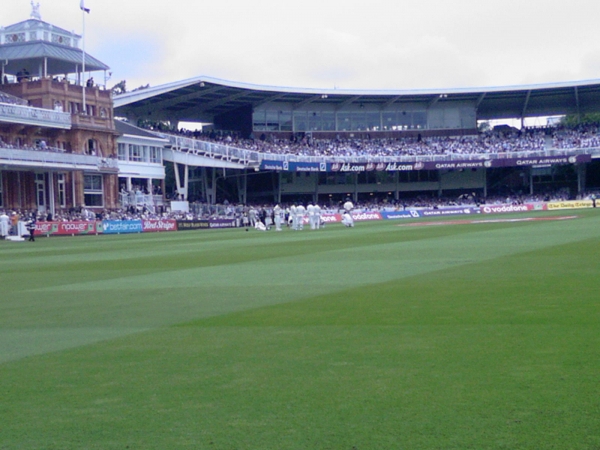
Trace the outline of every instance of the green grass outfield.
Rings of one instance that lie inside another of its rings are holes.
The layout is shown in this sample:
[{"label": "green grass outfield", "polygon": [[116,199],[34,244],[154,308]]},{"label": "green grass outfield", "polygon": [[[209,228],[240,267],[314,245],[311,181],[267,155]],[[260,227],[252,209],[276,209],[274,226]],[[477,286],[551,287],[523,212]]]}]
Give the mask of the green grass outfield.
[{"label": "green grass outfield", "polygon": [[[532,213],[531,217],[579,216],[568,220],[524,221],[413,227],[405,220],[358,224],[353,230],[334,223],[319,231],[247,232],[240,230],[211,230],[133,235],[41,238],[34,243],[0,241],[0,449],[357,449],[600,449],[600,214],[598,210]],[[525,215],[502,215],[494,219],[521,218]]]}]

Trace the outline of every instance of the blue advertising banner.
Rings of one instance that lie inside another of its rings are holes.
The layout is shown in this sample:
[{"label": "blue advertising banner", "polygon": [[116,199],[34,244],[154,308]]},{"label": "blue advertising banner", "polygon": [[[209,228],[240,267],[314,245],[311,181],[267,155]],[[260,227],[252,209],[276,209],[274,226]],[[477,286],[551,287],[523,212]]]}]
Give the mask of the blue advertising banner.
[{"label": "blue advertising banner", "polygon": [[262,160],[260,164],[260,170],[266,170],[285,171],[289,170],[288,162],[284,161],[272,160]]},{"label": "blue advertising banner", "polygon": [[266,160],[262,160],[260,166],[260,170],[273,170],[280,171],[303,172],[323,172],[327,171],[327,164],[324,162],[302,162],[288,161]]},{"label": "blue advertising banner", "polygon": [[416,218],[420,217],[419,212],[415,210],[403,210],[401,211],[382,211],[381,216],[385,219],[405,219]]},{"label": "blue advertising banner", "polygon": [[115,234],[136,233],[140,233],[143,231],[143,227],[142,220],[138,220],[116,221],[112,221],[106,220],[102,221],[102,229],[104,234]]},{"label": "blue advertising banner", "polygon": [[455,207],[453,208],[430,209],[422,210],[418,211],[421,217],[435,217],[453,215],[460,215],[481,214],[480,208],[466,207]]}]

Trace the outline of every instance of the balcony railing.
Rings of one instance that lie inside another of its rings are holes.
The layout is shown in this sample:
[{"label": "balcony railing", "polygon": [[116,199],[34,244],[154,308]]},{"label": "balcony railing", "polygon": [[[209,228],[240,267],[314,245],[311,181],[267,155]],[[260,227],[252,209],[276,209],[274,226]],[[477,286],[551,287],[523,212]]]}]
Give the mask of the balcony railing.
[{"label": "balcony railing", "polygon": [[211,158],[232,160],[248,166],[256,166],[263,160],[290,162],[337,163],[394,163],[458,161],[470,160],[501,159],[564,156],[589,155],[593,157],[600,157],[600,148],[596,147],[589,148],[555,149],[519,151],[512,151],[489,153],[454,153],[430,155],[360,155],[338,156],[312,156],[278,153],[265,153],[239,148],[232,146],[189,138],[165,134],[161,135],[169,140],[174,150],[197,154]]},{"label": "balcony railing", "polygon": [[64,153],[56,149],[48,149],[50,151],[7,148],[0,146],[0,164],[11,166],[42,167],[55,168],[67,170],[83,170],[95,172],[110,173],[118,173],[118,161],[113,158],[106,158],[97,156],[78,154]]},{"label": "balcony railing", "polygon": [[36,125],[54,128],[67,129],[71,129],[71,114],[47,109],[37,108],[15,104],[4,103],[0,103],[0,122],[21,123],[21,124]]},{"label": "balcony railing", "polygon": [[164,200],[162,195],[143,194],[139,194],[131,192],[120,192],[119,195],[119,199],[120,205],[124,208],[131,206],[137,207],[140,206],[145,206],[153,211],[155,206],[164,206]]},{"label": "balcony railing", "polygon": [[260,162],[262,154],[257,152],[226,145],[189,138],[164,134],[160,136],[169,140],[174,150],[190,153],[215,159],[219,159],[239,163],[245,165],[256,165]]}]

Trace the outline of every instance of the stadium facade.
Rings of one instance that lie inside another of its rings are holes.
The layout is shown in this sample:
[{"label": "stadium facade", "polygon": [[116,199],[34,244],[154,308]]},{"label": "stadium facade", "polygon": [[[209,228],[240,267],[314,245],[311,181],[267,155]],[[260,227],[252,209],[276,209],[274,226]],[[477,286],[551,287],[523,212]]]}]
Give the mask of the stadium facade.
[{"label": "stadium facade", "polygon": [[[374,198],[400,199],[403,195],[477,192],[481,197],[506,187],[532,193],[545,183],[564,184],[574,193],[581,193],[597,182],[599,147],[556,149],[549,140],[538,149],[512,148],[508,151],[477,154],[410,155],[401,153],[305,155],[248,148],[246,142],[290,141],[295,139],[338,140],[394,140],[477,135],[478,121],[600,112],[600,80],[525,86],[434,90],[324,90],[251,85],[202,76],[116,95],[106,86],[108,66],[82,51],[80,36],[43,21],[35,6],[29,19],[0,29],[0,208],[48,211],[85,207],[92,210],[145,205],[151,208],[165,204],[167,194],[180,200],[227,201],[234,202],[299,200],[325,202],[352,195],[355,200]],[[244,143],[210,140],[200,136],[173,134],[155,126],[168,123],[175,131],[179,122],[203,122],[216,132],[230,132],[244,139]],[[135,126],[154,124],[153,131]]]}]

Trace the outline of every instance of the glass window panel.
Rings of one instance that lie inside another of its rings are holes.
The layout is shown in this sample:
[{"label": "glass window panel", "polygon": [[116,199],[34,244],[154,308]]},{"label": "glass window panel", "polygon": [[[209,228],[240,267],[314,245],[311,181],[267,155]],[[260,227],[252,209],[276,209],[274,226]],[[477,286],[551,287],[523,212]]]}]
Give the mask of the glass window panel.
[{"label": "glass window panel", "polygon": [[338,112],[337,115],[337,129],[340,131],[348,131],[352,130],[351,125],[351,113],[347,112]]},{"label": "glass window panel", "polygon": [[403,129],[407,129],[411,128],[412,124],[412,112],[402,111],[398,111],[397,119],[397,124]]},{"label": "glass window panel", "polygon": [[266,127],[265,111],[255,111],[253,114],[253,129],[257,131],[264,131]]},{"label": "glass window panel", "polygon": [[380,115],[379,111],[370,111],[366,113],[367,128],[370,130],[377,131],[381,129],[380,119]]},{"label": "glass window panel", "polygon": [[396,125],[397,125],[396,120],[396,112],[394,111],[386,111],[382,113],[382,122],[383,130],[393,130]]},{"label": "glass window panel", "polygon": [[102,176],[100,175],[92,175],[88,174],[84,176],[84,191],[102,191]]},{"label": "glass window panel", "polygon": [[100,194],[84,194],[84,200],[85,206],[96,207],[102,207],[103,205],[103,196]]},{"label": "glass window panel", "polygon": [[424,111],[414,111],[412,117],[413,115],[413,120],[412,127],[422,129],[427,128],[427,113]]},{"label": "glass window panel", "polygon": [[127,160],[127,144],[122,143],[118,143],[118,159],[121,160]]},{"label": "glass window panel", "polygon": [[279,116],[278,111],[269,110],[271,111],[266,111],[266,120],[265,129],[269,131],[279,131]]},{"label": "glass window panel", "polygon": [[365,130],[367,129],[366,120],[366,114],[363,110],[358,112],[353,112],[352,115],[352,122],[351,129],[354,130]]},{"label": "glass window panel", "polygon": [[308,127],[307,118],[307,112],[305,111],[294,111],[294,130],[297,131],[307,131],[307,125]]},{"label": "glass window panel", "polygon": [[321,113],[322,130],[325,131],[335,131],[335,114],[336,113],[327,111]]},{"label": "glass window panel", "polygon": [[279,117],[280,129],[282,131],[293,131],[292,122],[292,115],[291,111],[283,111],[279,113]]},{"label": "glass window panel", "polygon": [[309,130],[312,131],[320,131],[322,128],[321,116],[320,112],[309,112],[308,115]]}]

